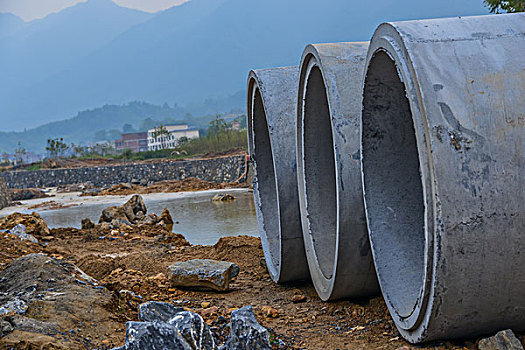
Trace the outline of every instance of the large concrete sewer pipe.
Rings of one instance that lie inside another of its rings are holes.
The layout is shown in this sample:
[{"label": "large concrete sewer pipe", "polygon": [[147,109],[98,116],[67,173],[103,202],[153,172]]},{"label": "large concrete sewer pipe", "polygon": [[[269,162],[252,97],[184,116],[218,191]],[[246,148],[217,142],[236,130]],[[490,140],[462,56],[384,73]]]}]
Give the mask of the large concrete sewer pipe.
[{"label": "large concrete sewer pipe", "polygon": [[299,198],[305,248],[311,277],[319,297],[323,300],[365,296],[380,293],[375,273],[367,233],[361,185],[361,177],[359,157],[360,141],[359,137],[362,102],[362,82],[368,43],[355,43],[317,44],[307,46],[302,56],[297,109],[297,154]]},{"label": "large concrete sewer pipe", "polygon": [[467,337],[509,328],[525,331],[525,14],[498,15],[386,23],[378,27],[370,43],[364,89],[362,124],[362,162],[364,197],[371,244],[381,289],[390,312],[402,336],[413,343],[442,338]]},{"label": "large concrete sewer pipe", "polygon": [[250,151],[255,170],[253,192],[260,234],[267,267],[271,277],[276,283],[309,278],[302,235],[297,189],[295,142],[295,120],[298,74],[298,66],[250,71],[248,81],[248,122]]}]

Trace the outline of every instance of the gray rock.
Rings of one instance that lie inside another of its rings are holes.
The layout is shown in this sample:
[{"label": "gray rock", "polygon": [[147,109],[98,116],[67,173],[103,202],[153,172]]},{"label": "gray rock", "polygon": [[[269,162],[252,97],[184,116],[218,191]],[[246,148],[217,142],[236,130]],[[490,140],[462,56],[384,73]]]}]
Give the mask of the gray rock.
[{"label": "gray rock", "polygon": [[170,303],[150,301],[139,305],[139,319],[144,322],[167,322],[174,317],[178,313],[185,310],[183,308],[175,306]]},{"label": "gray rock", "polygon": [[6,231],[9,233],[17,236],[22,240],[28,240],[34,243],[39,243],[38,239],[32,235],[27,233],[25,225],[21,224],[17,224],[17,225],[12,228],[13,229]]},{"label": "gray rock", "polygon": [[479,350],[523,350],[524,348],[519,340],[514,334],[512,330],[508,329],[499,332],[495,335],[491,337],[480,340],[478,346]]},{"label": "gray rock", "polygon": [[182,287],[204,288],[219,291],[225,291],[229,289],[229,284],[233,278],[239,274],[239,266],[231,262],[218,261],[207,259],[196,259],[183,262],[176,262],[169,267],[170,271],[170,280],[172,285]]},{"label": "gray rock", "polygon": [[3,318],[1,319],[0,320],[0,338],[1,338],[10,333],[14,331],[14,328],[12,324],[5,319]]},{"label": "gray rock", "polygon": [[131,184],[134,185],[140,185],[141,181],[135,178],[131,180]]},{"label": "gray rock", "polygon": [[124,349],[128,350],[166,350],[170,349],[179,350],[190,350],[192,349],[175,327],[166,323],[152,322],[126,322],[126,337]]},{"label": "gray rock", "polygon": [[195,313],[187,311],[183,311],[176,314],[169,322],[169,324],[173,325],[180,333],[193,350],[212,350],[217,349],[217,345],[209,327],[204,321],[201,316]]},{"label": "gray rock", "polygon": [[0,316],[4,315],[17,314],[23,314],[25,313],[27,309],[27,305],[26,304],[23,300],[19,299],[15,299],[7,302],[4,304],[0,306]]},{"label": "gray rock", "polygon": [[11,234],[21,235],[25,235],[26,233],[26,229],[25,225],[21,224],[17,224],[17,225],[13,227],[10,231]]},{"label": "gray rock", "polygon": [[226,350],[267,350],[271,349],[268,331],[257,322],[253,310],[251,306],[244,306],[243,308],[233,311],[231,315],[231,330],[230,335],[223,349]]}]

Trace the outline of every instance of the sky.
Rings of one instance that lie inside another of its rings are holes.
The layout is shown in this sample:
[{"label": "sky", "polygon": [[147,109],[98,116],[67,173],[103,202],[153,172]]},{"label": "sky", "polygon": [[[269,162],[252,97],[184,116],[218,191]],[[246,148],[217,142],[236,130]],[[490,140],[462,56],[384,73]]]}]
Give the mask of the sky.
[{"label": "sky", "polygon": [[[60,11],[75,4],[87,0],[0,0],[0,12],[9,12],[14,14],[26,21],[42,18],[51,13]],[[149,12],[156,12],[185,2],[189,0],[114,0],[114,2],[121,6],[137,9]]]}]

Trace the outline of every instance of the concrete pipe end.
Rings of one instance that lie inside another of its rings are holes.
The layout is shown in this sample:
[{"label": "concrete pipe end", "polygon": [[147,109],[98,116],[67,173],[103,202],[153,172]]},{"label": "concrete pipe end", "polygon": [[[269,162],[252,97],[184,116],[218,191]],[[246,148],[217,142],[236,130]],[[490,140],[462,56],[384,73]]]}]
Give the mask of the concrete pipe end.
[{"label": "concrete pipe end", "polygon": [[[357,154],[359,150],[359,130],[352,125],[359,122],[362,76],[368,43],[309,44],[304,51],[301,62],[297,112],[297,158],[299,198],[305,248],[311,276],[319,297],[324,300],[373,295],[379,291],[374,271],[366,230],[362,197],[359,160],[349,158],[347,154]],[[351,101],[344,104],[340,101]]]},{"label": "concrete pipe end", "polygon": [[272,279],[277,283],[309,278],[300,224],[295,167],[295,152],[289,152],[295,148],[294,129],[296,85],[298,70],[296,66],[263,70],[252,71],[249,78],[248,103],[249,127],[251,128],[252,156],[255,166],[254,189],[254,197],[260,234],[268,270]]}]

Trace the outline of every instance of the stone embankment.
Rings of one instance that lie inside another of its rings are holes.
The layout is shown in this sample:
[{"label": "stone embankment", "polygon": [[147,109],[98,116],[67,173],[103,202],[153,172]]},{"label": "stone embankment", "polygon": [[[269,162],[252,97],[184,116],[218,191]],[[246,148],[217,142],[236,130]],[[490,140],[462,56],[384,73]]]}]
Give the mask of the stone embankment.
[{"label": "stone embankment", "polygon": [[130,163],[111,166],[84,167],[80,168],[47,169],[28,171],[8,171],[0,173],[0,178],[4,179],[8,188],[37,188],[56,187],[73,184],[89,183],[96,187],[108,187],[122,183],[130,183],[134,181],[146,181],[150,183],[168,180],[181,180],[192,177],[203,180],[218,183],[232,182],[236,181],[245,182],[248,164],[245,154],[207,159],[198,159],[178,161],[167,161]]},{"label": "stone embankment", "polygon": [[0,209],[1,209],[9,205],[11,201],[10,193],[9,192],[4,179],[0,178]]}]

